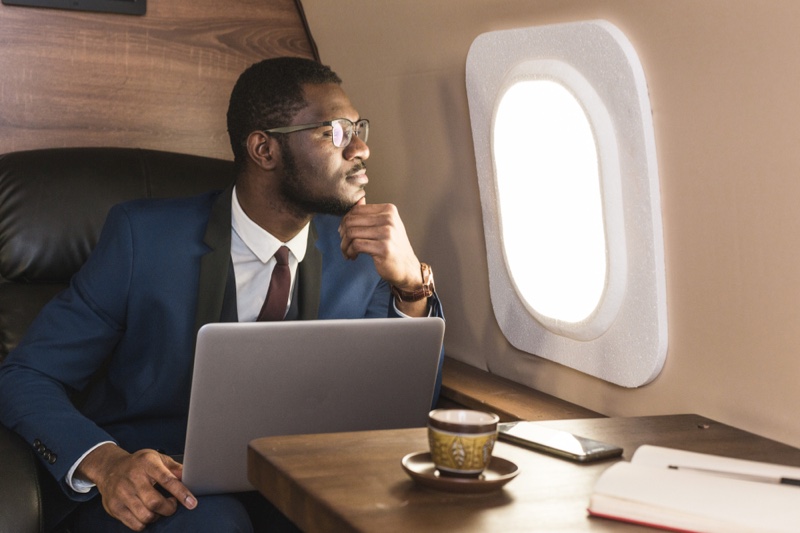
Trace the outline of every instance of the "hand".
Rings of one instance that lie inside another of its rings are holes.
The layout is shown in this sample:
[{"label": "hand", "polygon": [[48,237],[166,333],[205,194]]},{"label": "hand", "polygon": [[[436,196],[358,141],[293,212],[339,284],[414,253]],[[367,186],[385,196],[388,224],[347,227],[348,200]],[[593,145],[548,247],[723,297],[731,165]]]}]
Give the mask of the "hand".
[{"label": "hand", "polygon": [[[108,514],[119,520],[129,528],[136,531],[140,531],[163,516],[170,516],[176,512],[178,503],[189,509],[195,508],[198,502],[188,489],[181,483],[182,465],[169,457],[152,450],[142,450],[131,454],[113,444],[104,444],[91,452],[80,464],[76,472],[76,476],[96,484],[101,495],[104,508]],[[172,496],[166,497],[154,487],[157,483]]]},{"label": "hand", "polygon": [[365,198],[361,198],[357,204],[343,217],[339,230],[342,252],[347,259],[353,260],[361,253],[366,253],[372,257],[379,275],[388,282],[400,288],[412,290],[420,287],[422,283],[420,265],[408,239],[404,226],[395,206],[391,204],[366,204]]},{"label": "hand", "polygon": [[[420,262],[414,252],[399,214],[395,206],[391,204],[367,204],[363,196],[343,218],[339,228],[341,239],[341,250],[346,258],[353,260],[361,253],[366,253],[372,257],[379,275],[389,283],[403,290],[413,291],[420,288],[423,282]],[[423,316],[427,314],[427,301],[421,300],[417,302],[396,302],[398,309],[409,316]]]}]

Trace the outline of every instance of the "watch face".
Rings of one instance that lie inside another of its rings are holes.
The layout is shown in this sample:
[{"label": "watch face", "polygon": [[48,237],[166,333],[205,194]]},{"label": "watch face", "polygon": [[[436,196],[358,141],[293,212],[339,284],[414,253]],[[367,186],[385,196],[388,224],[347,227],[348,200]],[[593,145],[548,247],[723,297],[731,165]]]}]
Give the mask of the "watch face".
[{"label": "watch face", "polygon": [[434,288],[433,275],[432,270],[430,266],[422,262],[423,288],[423,290],[428,293],[426,296],[431,296],[433,292]]}]

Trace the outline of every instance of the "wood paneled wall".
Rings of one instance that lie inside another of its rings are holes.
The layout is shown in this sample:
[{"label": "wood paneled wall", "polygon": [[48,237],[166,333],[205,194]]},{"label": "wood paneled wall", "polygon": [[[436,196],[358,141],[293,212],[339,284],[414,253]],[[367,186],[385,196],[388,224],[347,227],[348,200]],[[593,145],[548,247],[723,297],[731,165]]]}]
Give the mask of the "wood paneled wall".
[{"label": "wood paneled wall", "polygon": [[306,26],[299,0],[149,0],[145,16],[92,13],[0,5],[0,153],[44,147],[88,146],[120,146],[150,148],[232,159],[227,133],[225,117],[230,91],[241,71],[261,58],[282,55],[316,58],[316,49]]}]

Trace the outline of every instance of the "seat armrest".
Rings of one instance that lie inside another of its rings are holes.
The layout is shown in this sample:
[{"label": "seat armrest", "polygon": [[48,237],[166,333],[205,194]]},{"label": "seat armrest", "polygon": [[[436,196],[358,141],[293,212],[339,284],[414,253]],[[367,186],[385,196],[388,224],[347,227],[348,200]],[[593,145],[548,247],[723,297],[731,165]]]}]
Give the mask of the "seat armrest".
[{"label": "seat armrest", "polygon": [[0,425],[0,510],[0,531],[11,531],[23,533],[40,533],[42,525],[42,501],[36,459],[32,451],[17,434]]}]

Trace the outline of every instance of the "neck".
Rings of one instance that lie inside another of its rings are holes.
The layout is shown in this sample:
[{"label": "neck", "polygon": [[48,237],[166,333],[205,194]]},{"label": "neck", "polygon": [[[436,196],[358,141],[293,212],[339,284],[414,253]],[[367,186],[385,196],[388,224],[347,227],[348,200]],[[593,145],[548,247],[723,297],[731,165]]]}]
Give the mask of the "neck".
[{"label": "neck", "polygon": [[278,189],[274,187],[269,187],[262,183],[244,179],[236,181],[236,191],[237,199],[246,215],[258,225],[282,242],[287,242],[296,236],[311,220],[313,214],[300,212],[295,208],[284,201]]}]

